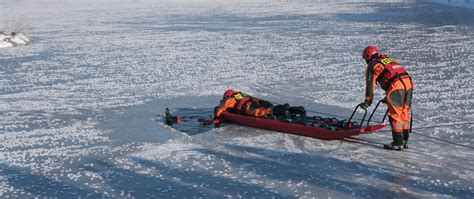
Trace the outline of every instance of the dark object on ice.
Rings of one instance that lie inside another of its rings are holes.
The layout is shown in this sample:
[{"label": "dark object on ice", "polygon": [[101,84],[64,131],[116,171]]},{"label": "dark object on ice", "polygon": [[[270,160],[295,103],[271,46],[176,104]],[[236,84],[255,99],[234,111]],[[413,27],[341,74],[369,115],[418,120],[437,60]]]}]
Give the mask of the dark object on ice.
[{"label": "dark object on ice", "polygon": [[403,148],[404,141],[403,134],[401,133],[396,132],[392,132],[392,137],[394,141],[390,144],[386,144],[384,145],[384,149],[391,150],[402,151],[404,147]]},{"label": "dark object on ice", "polygon": [[172,126],[172,128],[189,135],[194,135],[206,132],[212,130],[215,126],[219,126],[218,121],[212,120],[212,108],[178,108],[171,114],[168,108],[166,108],[165,120],[165,124]]},{"label": "dark object on ice", "polygon": [[201,117],[203,118],[199,118],[197,121],[201,123],[201,124],[205,126],[209,125],[214,124],[214,120],[210,117]]},{"label": "dark object on ice", "polygon": [[[403,147],[404,149],[408,149],[408,145],[407,144],[409,136],[409,134],[411,131],[411,129],[409,130],[404,130],[403,133],[403,138],[404,142],[403,143]],[[409,126],[411,127],[411,125]]]},{"label": "dark object on ice", "polygon": [[293,115],[306,115],[306,111],[304,107],[302,106],[293,106],[289,107],[288,111]]},{"label": "dark object on ice", "polygon": [[169,111],[169,108],[166,108],[165,113],[165,122],[167,125],[178,124],[180,123],[180,117],[178,116],[172,116]]},{"label": "dark object on ice", "polygon": [[273,115],[277,115],[284,116],[289,118],[290,116],[289,108],[289,104],[286,103],[282,105],[277,105],[273,107]]},{"label": "dark object on ice", "polygon": [[393,142],[390,144],[385,144],[383,147],[384,149],[389,150],[401,151],[403,150],[403,146],[399,145],[392,145],[395,143]]}]

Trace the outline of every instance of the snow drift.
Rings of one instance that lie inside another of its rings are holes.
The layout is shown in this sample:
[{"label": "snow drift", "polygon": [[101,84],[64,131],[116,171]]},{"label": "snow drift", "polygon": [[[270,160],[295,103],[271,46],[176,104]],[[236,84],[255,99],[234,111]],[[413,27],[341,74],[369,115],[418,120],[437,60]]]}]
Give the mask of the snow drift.
[{"label": "snow drift", "polygon": [[31,43],[31,39],[24,34],[20,32],[19,33],[13,32],[9,35],[4,33],[5,32],[0,32],[0,48],[7,47],[14,47],[20,45],[26,45]]}]

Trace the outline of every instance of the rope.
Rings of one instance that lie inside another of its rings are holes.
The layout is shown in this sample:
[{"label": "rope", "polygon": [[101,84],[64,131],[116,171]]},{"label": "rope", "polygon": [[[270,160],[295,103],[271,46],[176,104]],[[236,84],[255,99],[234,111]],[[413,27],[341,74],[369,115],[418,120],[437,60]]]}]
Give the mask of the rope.
[{"label": "rope", "polygon": [[[451,123],[452,124],[437,125],[429,126],[417,127],[411,128],[416,130],[423,129],[435,128],[444,127],[448,127],[461,125],[465,125],[474,124],[474,121],[467,121],[469,122]],[[453,142],[430,136],[414,132],[411,132],[411,133],[425,137],[432,139],[450,144],[459,146],[471,149],[474,149],[474,147]],[[305,110],[308,112],[321,114],[331,116],[344,118],[345,117],[341,116],[325,113],[316,111],[309,110]],[[391,132],[391,130],[382,130],[379,132]],[[361,121],[361,119],[353,119],[356,120]]]},{"label": "rope", "polygon": [[432,128],[443,127],[447,127],[461,125],[474,124],[474,121],[467,121],[469,122],[464,122],[454,123],[442,125],[436,125],[430,126],[418,127],[412,128],[415,129],[421,129]]},{"label": "rope", "polygon": [[414,132],[410,132],[414,134],[415,134],[429,138],[443,142],[459,146],[471,149],[474,149],[474,147],[466,145],[461,144],[454,142],[449,141],[434,137],[425,135],[418,133]]},{"label": "rope", "polygon": [[[421,127],[414,127],[413,129],[417,130],[422,129],[436,128],[441,127],[448,127],[462,125],[474,124],[474,121],[467,121],[469,122],[464,122],[454,123],[442,125],[425,126]],[[391,130],[382,130],[379,132],[391,132]]]},{"label": "rope", "polygon": [[[411,128],[416,130],[423,129],[433,128],[444,127],[448,127],[461,125],[465,125],[474,124],[474,121],[470,121],[466,122],[454,123],[449,124],[439,125],[428,126],[420,127]],[[409,132],[411,133],[425,137],[432,139],[450,144],[467,148],[472,149],[474,149],[474,147],[453,142],[430,136],[414,132]],[[326,113],[325,113],[309,110],[307,110],[307,112],[316,113],[331,116],[344,118],[345,117]],[[391,132],[391,130],[383,130],[380,132]],[[353,119],[356,120],[361,121],[361,119]]]},{"label": "rope", "polygon": [[[443,127],[448,127],[462,125],[474,124],[474,121],[467,121],[469,122],[464,122],[456,123],[441,125],[434,125],[432,126],[416,127],[412,129],[425,129]],[[449,141],[434,137],[418,133],[414,132],[411,132],[411,133],[425,137],[450,144],[459,146],[471,149],[474,149],[474,147]],[[391,132],[391,130],[382,130],[379,132]]]}]

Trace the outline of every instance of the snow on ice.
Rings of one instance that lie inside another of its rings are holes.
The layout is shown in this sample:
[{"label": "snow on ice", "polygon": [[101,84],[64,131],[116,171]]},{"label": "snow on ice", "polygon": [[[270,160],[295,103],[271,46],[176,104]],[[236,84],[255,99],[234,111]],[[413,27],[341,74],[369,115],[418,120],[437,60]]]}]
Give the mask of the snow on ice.
[{"label": "snow on ice", "polygon": [[[192,135],[162,124],[164,109],[193,108],[207,116],[227,88],[234,88],[271,101],[302,105],[311,110],[348,116],[356,104],[363,100],[364,68],[360,50],[373,43],[406,66],[415,81],[414,106],[414,127],[474,121],[473,69],[474,13],[471,1],[458,1],[431,3],[420,1],[149,1],[114,0],[110,1],[48,1],[13,1],[1,6],[0,30],[6,29],[11,18],[22,17],[27,23],[25,33],[35,41],[31,45],[14,48],[0,48],[0,197],[32,198],[37,197],[80,198],[386,198],[474,198],[474,162],[471,149],[412,134],[408,151],[397,152],[381,150],[381,144],[391,142],[390,133],[385,131],[343,141],[325,141],[234,125],[229,125]],[[471,146],[474,141],[473,124],[415,130],[420,134]],[[382,99],[382,90],[378,89],[376,99]]]}]

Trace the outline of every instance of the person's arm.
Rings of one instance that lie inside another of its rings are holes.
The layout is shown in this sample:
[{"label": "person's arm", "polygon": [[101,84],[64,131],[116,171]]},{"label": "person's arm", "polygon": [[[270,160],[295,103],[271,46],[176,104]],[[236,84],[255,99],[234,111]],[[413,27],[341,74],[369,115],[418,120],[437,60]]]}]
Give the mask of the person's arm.
[{"label": "person's arm", "polygon": [[231,98],[223,99],[219,105],[220,106],[215,107],[214,112],[214,119],[216,119],[224,112],[228,109],[234,107],[237,102],[232,96]]},{"label": "person's arm", "polygon": [[366,86],[365,99],[365,103],[369,106],[370,106],[373,100],[374,90],[375,92],[376,86],[376,81],[384,69],[384,67],[382,64],[378,63],[375,64],[375,65],[367,67],[366,76]]},{"label": "person's arm", "polygon": [[363,103],[359,104],[360,108],[366,109],[372,104],[374,91],[375,91],[376,83],[377,78],[378,78],[383,71],[384,67],[381,63],[377,63],[373,65],[369,64],[366,71],[366,86],[365,99]]}]

